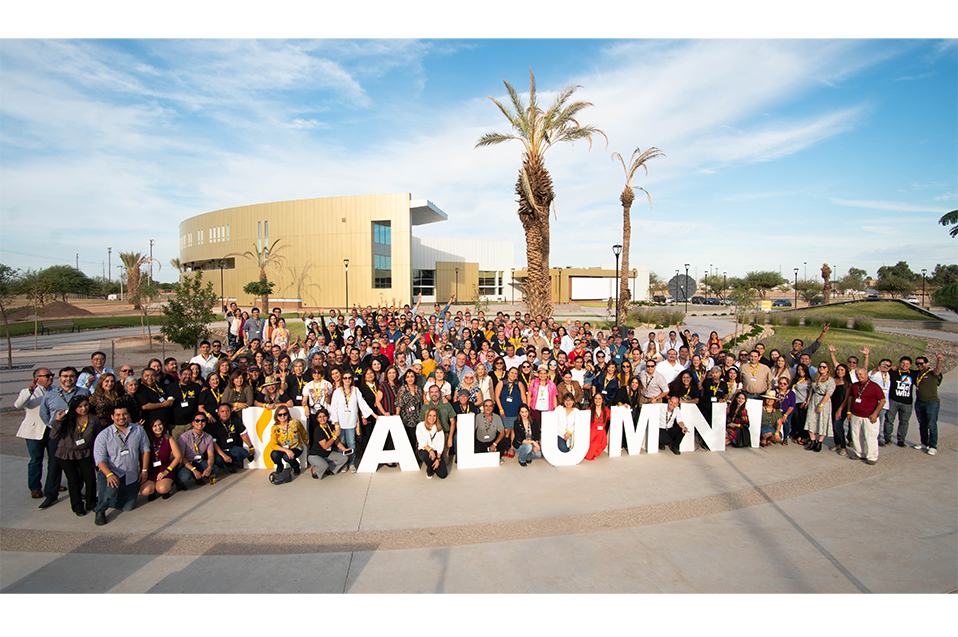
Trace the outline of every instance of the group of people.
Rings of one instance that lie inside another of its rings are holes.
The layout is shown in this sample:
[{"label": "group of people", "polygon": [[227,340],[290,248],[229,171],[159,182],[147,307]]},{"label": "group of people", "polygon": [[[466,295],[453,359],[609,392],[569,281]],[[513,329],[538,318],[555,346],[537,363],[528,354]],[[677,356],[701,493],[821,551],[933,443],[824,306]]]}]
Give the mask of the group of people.
[{"label": "group of people", "polygon": [[[786,353],[757,344],[752,351],[727,352],[715,331],[704,341],[690,331],[650,332],[645,341],[592,330],[590,323],[559,322],[521,314],[449,312],[454,297],[428,314],[415,307],[353,308],[349,314],[304,312],[305,338],[292,338],[278,307],[264,320],[255,306],[247,315],[233,304],[227,315],[227,348],[218,340],[200,343],[199,354],[186,362],[151,360],[138,376],[129,364],[109,370],[104,353],[95,351],[88,366],[58,370],[37,369],[15,404],[26,411],[18,436],[26,439],[30,457],[27,484],[43,510],[53,505],[65,489],[78,517],[94,510],[96,525],[106,524],[108,508],[132,509],[139,494],[151,501],[242,469],[257,453],[242,422],[242,410],[259,406],[272,412],[270,439],[263,453],[277,473],[300,474],[304,457],[314,480],[357,469],[378,416],[398,416],[427,476],[446,478],[457,447],[457,416],[474,413],[474,451],[498,453],[500,463],[515,457],[523,468],[541,457],[542,412],[557,412],[560,451],[572,449],[578,434],[589,447],[585,459],[596,460],[607,448],[612,405],[628,406],[636,423],[645,404],[664,403],[659,415],[659,447],[676,452],[689,431],[682,418],[682,403],[694,404],[710,422],[713,403],[727,403],[726,445],[750,446],[748,398],[762,400],[760,445],[799,443],[819,452],[826,437],[833,436],[836,451],[875,464],[879,446],[890,443],[898,417],[897,443],[903,447],[913,404],[918,418],[922,449],[936,454],[938,401],[942,356],[932,368],[927,358],[901,359],[896,367],[884,359],[869,376],[867,347],[863,366],[855,357],[839,364],[831,347],[832,364],[810,365],[829,328],[807,347],[798,339]],[[307,422],[296,421],[290,409],[302,406]],[[47,478],[41,483],[43,456],[47,456]]]}]

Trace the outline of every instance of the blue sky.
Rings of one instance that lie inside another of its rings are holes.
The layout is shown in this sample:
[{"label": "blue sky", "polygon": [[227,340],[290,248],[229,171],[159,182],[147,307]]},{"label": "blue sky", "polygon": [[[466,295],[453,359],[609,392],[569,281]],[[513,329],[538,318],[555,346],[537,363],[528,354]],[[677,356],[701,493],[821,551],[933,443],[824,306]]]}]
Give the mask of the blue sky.
[{"label": "blue sky", "polygon": [[178,223],[189,216],[225,207],[286,199],[407,191],[416,199],[428,198],[450,215],[448,222],[420,228],[417,234],[513,240],[518,264],[524,263],[524,237],[515,212],[513,189],[522,149],[518,142],[475,150],[475,142],[485,131],[506,131],[506,121],[486,96],[505,97],[502,79],[527,92],[530,66],[542,99],[570,84],[582,85],[575,95],[594,104],[581,118],[603,129],[610,139],[552,148],[545,159],[557,192],[551,263],[558,266],[590,266],[613,261],[610,246],[621,241],[623,169],[609,155],[655,146],[667,153],[632,182],[652,193],[652,210],[642,198],[633,207],[632,260],[666,277],[689,262],[700,276],[710,263],[731,275],[779,267],[786,276],[808,261],[810,276],[828,261],[841,274],[853,265],[874,274],[880,265],[905,260],[916,270],[958,261],[955,243],[936,220],[958,204],[958,45],[943,40],[715,39],[510,39],[390,40],[134,40],[12,39],[0,41],[0,262],[25,269],[76,261],[88,275],[100,275],[109,245],[117,251],[148,250],[151,237],[162,267],[158,279],[173,280],[166,262],[178,254]]}]

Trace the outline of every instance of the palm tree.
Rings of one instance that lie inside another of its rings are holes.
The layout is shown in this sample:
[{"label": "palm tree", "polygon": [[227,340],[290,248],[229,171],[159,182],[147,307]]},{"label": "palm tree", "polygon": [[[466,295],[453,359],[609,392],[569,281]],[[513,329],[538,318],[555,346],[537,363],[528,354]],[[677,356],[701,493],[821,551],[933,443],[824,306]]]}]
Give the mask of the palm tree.
[{"label": "palm tree", "polygon": [[551,281],[549,264],[550,250],[550,223],[549,214],[555,197],[551,177],[544,165],[544,153],[555,143],[588,139],[591,149],[592,135],[599,134],[608,140],[602,131],[591,125],[580,125],[575,116],[592,103],[580,101],[567,103],[578,85],[566,87],[557,94],[551,107],[544,111],[537,103],[534,76],[530,67],[530,88],[528,105],[524,105],[520,96],[508,82],[503,81],[511,100],[511,110],[490,96],[512,127],[514,133],[486,133],[477,141],[476,148],[518,139],[523,144],[522,163],[515,189],[518,199],[518,213],[525,232],[527,247],[527,275],[526,298],[530,313],[534,316],[550,317],[552,313]]},{"label": "palm tree", "polygon": [[170,258],[169,262],[172,268],[181,274],[184,272],[184,266],[179,258]]},{"label": "palm tree", "polygon": [[278,239],[271,244],[261,249],[255,246],[252,250],[241,253],[229,253],[226,257],[244,257],[255,263],[259,271],[258,288],[261,296],[264,313],[269,311],[269,292],[271,288],[266,271],[269,268],[277,269],[286,263],[286,256],[278,254],[288,246],[275,247],[282,239]]},{"label": "palm tree", "polygon": [[141,297],[140,293],[141,277],[141,268],[152,261],[156,263],[159,270],[161,268],[159,261],[144,254],[139,252],[120,252],[120,258],[126,270],[127,276],[127,290],[128,298],[136,310],[141,309]]},{"label": "palm tree", "polygon": [[949,231],[950,236],[954,238],[954,237],[958,236],[958,210],[954,210],[947,213],[941,217],[939,221],[940,225],[946,226],[950,224],[953,226]]},{"label": "palm tree", "polygon": [[[631,298],[631,294],[628,286],[629,256],[631,237],[630,209],[635,197],[631,182],[638,168],[641,167],[648,173],[646,162],[652,158],[666,155],[654,146],[643,153],[639,147],[634,151],[630,160],[630,164],[627,168],[621,154],[612,153],[613,160],[617,158],[622,164],[626,177],[625,187],[620,196],[620,201],[623,207],[623,216],[622,267],[620,273],[619,290],[619,308],[617,312],[616,325],[624,325],[628,312],[628,303]],[[646,193],[651,208],[651,196],[644,188],[637,188]]]}]

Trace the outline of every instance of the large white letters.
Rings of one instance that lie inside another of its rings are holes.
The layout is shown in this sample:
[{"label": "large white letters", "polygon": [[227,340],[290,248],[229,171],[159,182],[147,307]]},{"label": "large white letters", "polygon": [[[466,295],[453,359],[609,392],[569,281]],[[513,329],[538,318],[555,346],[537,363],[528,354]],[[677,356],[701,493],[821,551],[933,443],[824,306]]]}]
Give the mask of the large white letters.
[{"label": "large white letters", "polygon": [[631,407],[620,405],[611,407],[611,420],[609,430],[609,446],[608,451],[610,457],[617,457],[621,456],[622,438],[625,434],[626,445],[630,455],[638,455],[645,439],[646,429],[638,425],[633,425]]},{"label": "large white letters", "polygon": [[[372,473],[376,471],[379,464],[398,462],[402,471],[418,471],[419,467],[413,450],[410,445],[404,426],[399,416],[380,416],[377,420],[357,471],[359,473]],[[387,434],[391,434],[395,450],[384,450]]]},{"label": "large white letters", "polygon": [[555,466],[571,466],[580,463],[584,458],[590,446],[590,415],[589,411],[575,410],[575,429],[570,450],[564,453],[558,449],[558,411],[546,412],[541,413],[540,434],[540,444],[544,458],[551,464]]},{"label": "large white letters", "polygon": [[[475,432],[475,414],[462,414],[457,416],[457,447],[456,452],[458,469],[465,469],[491,467],[499,467],[499,452],[485,452],[477,454],[474,450]],[[508,443],[508,439],[505,436],[499,444],[499,448]]]}]

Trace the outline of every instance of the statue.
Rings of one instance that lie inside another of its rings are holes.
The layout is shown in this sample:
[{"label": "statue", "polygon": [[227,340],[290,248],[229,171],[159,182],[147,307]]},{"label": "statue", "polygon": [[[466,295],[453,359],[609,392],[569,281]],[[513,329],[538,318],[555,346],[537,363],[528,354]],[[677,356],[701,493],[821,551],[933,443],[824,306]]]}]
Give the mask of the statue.
[{"label": "statue", "polygon": [[821,272],[824,281],[823,288],[823,303],[829,303],[832,290],[832,286],[830,278],[832,271],[826,262],[822,267]]}]

